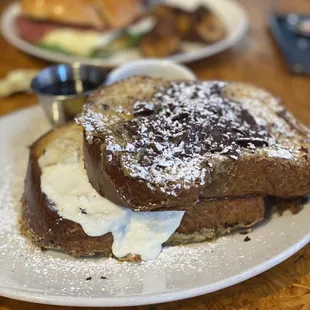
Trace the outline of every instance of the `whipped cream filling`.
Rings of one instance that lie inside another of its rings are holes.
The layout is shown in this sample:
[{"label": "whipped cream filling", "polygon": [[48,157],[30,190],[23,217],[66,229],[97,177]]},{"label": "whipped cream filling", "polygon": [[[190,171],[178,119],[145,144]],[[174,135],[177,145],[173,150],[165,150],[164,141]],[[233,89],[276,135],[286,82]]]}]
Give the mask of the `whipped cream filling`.
[{"label": "whipped cream filling", "polygon": [[162,248],[162,244],[173,234],[180,224],[184,211],[139,212],[134,212],[130,209],[121,207],[100,196],[90,184],[82,161],[75,155],[68,160],[49,165],[45,165],[46,157],[52,154],[47,151],[39,160],[42,173],[41,178],[41,189],[53,203],[55,209],[62,218],[70,220],[80,224],[87,235],[92,236],[101,236],[110,232],[113,234],[113,240],[112,251],[115,256],[120,258],[130,254],[139,254],[142,260],[149,260],[156,259],[160,253]]}]

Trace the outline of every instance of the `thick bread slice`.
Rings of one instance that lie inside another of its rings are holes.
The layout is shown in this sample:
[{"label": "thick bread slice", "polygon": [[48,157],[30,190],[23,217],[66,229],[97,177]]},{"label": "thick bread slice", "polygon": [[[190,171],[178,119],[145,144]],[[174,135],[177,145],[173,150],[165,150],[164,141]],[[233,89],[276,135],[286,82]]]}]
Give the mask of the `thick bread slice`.
[{"label": "thick bread slice", "polygon": [[[53,208],[52,203],[41,190],[41,170],[39,164],[39,159],[44,153],[47,146],[67,134],[72,135],[73,140],[77,135],[81,140],[81,130],[74,124],[68,124],[51,131],[37,140],[30,148],[28,168],[25,183],[21,223],[21,232],[29,238],[38,246],[50,249],[60,250],[68,253],[74,256],[89,256],[97,254],[109,255],[113,239],[112,234],[98,237],[89,237],[85,233],[80,225],[72,221],[61,218]],[[63,150],[59,149],[58,156],[55,156],[55,162],[62,160],[62,156],[67,156],[65,143]]]},{"label": "thick bread slice", "polygon": [[117,203],[138,211],[161,209],[188,209],[202,199],[244,196],[275,196],[285,198],[302,196],[310,192],[310,160],[307,155],[310,148],[310,134],[309,129],[297,122],[292,115],[287,112],[279,100],[266,91],[247,84],[220,82],[171,82],[143,77],[133,77],[96,91],[85,106],[82,115],[78,121],[83,127],[85,132],[84,147],[85,166],[91,183],[98,193]]},{"label": "thick bread slice", "polygon": [[[91,237],[84,232],[80,224],[60,217],[53,203],[41,190],[41,171],[39,161],[47,148],[53,149],[53,155],[43,162],[46,166],[65,162],[75,152],[82,153],[83,130],[74,124],[68,124],[51,131],[36,141],[30,148],[29,164],[25,182],[21,223],[21,232],[32,240],[35,245],[49,249],[61,250],[74,256],[110,255],[113,238],[111,233],[97,237]],[[265,203],[263,197],[243,197],[245,198],[227,199],[201,202],[185,213],[180,226],[166,243],[170,245],[198,242],[210,239],[240,227],[250,227],[264,218]]]},{"label": "thick bread slice", "polygon": [[207,240],[211,240],[219,236],[237,229],[242,228],[250,227],[264,219],[265,207],[265,203],[263,197],[239,197],[232,199],[208,200],[199,202],[190,209],[186,211],[179,227],[166,243],[172,245],[182,244],[196,242],[201,242]]}]

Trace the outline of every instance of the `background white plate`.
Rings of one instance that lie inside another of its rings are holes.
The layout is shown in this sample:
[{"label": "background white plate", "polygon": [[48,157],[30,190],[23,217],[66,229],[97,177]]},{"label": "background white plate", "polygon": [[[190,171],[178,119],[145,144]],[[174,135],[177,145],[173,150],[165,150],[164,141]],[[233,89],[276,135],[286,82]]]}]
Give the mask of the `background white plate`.
[{"label": "background white plate", "polygon": [[[205,3],[215,11],[225,24],[228,34],[226,38],[212,45],[203,45],[198,48],[192,44],[186,48],[186,52],[166,58],[167,59],[178,62],[188,62],[211,56],[231,47],[235,45],[246,33],[248,26],[248,21],[247,16],[243,8],[235,0],[190,0],[166,0],[167,3],[171,3],[179,6],[183,8],[190,8]],[[120,60],[112,62],[111,60],[84,58],[64,55],[37,47],[19,38],[15,21],[20,14],[20,9],[19,4],[15,3],[9,6],[2,16],[2,34],[11,44],[29,54],[53,62],[64,63],[79,62],[85,64],[90,64],[103,66],[108,68],[112,68],[120,65],[125,62]]]},{"label": "background white plate", "polygon": [[[21,196],[28,157],[27,147],[38,137],[50,128],[40,108],[37,107],[20,111],[0,119],[0,280],[0,295],[12,298],[41,303],[76,306],[125,306],[157,303],[187,298],[215,291],[232,285],[254,276],[274,266],[295,253],[310,241],[309,223],[310,213],[310,205],[305,206],[304,210],[293,216],[288,212],[282,217],[274,216],[273,220],[264,222],[249,234],[250,242],[244,242],[245,236],[237,233],[220,238],[214,243],[205,243],[179,247],[166,248],[156,261],[143,262],[139,264],[127,263],[119,263],[112,259],[75,259],[60,253],[49,251],[44,253],[30,245],[18,232],[19,200]],[[88,276],[93,278],[87,281]]]}]

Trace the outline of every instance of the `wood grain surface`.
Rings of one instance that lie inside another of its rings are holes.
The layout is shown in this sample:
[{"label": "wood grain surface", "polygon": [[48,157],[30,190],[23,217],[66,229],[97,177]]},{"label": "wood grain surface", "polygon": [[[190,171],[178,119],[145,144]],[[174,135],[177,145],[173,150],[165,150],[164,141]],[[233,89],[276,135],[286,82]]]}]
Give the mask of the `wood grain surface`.
[{"label": "wood grain surface", "polygon": [[[215,79],[236,80],[250,82],[266,88],[282,98],[288,107],[301,121],[310,126],[310,77],[304,76],[293,76],[287,72],[285,65],[268,31],[266,21],[272,2],[268,0],[240,0],[248,12],[251,24],[248,36],[234,48],[219,55],[193,63],[189,65],[201,79]],[[182,301],[150,306],[126,308],[132,310],[161,310],[180,309],[184,310],[195,309],[213,309],[217,310],[224,309],[255,310],[286,309],[310,310],[310,244],[298,253],[281,264],[262,274],[235,286],[211,294]],[[27,55],[8,44],[0,36],[0,78],[4,77],[9,71],[15,68],[42,68],[50,64]],[[21,94],[0,100],[0,116],[22,108],[36,104],[36,98],[30,95]],[[70,309],[62,307],[47,306],[17,301],[0,297],[0,310],[24,309],[35,310],[41,309],[45,310]],[[293,2],[296,10],[306,4],[310,6],[309,0],[280,0]],[[7,0],[1,0],[0,5],[1,13],[10,2]]]}]

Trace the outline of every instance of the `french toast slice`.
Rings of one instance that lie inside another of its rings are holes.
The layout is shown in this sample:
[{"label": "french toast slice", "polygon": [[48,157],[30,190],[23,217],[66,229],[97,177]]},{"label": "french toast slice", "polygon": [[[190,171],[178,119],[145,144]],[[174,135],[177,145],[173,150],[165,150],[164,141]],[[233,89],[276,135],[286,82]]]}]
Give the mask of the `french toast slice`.
[{"label": "french toast slice", "polygon": [[310,130],[302,125],[285,109],[280,100],[265,90],[246,84],[225,82],[177,81],[172,82],[144,77],[132,77],[96,91],[89,99],[78,122],[84,129],[84,158],[89,180],[98,193],[116,203],[137,211],[160,210],[187,210],[202,199],[248,196],[275,196],[281,198],[288,198],[307,195],[310,191],[310,161],[308,154],[310,147]]},{"label": "french toast slice", "polygon": [[[92,238],[85,234],[80,224],[61,218],[54,208],[53,204],[45,194],[41,190],[41,169],[39,163],[39,159],[44,153],[47,147],[54,143],[56,148],[60,151],[55,151],[55,158],[46,164],[50,164],[64,161],[72,151],[78,148],[81,153],[82,136],[81,131],[74,123],[70,123],[53,130],[44,135],[31,145],[30,150],[27,174],[25,180],[25,185],[24,194],[22,200],[21,232],[31,240],[35,245],[49,249],[60,250],[75,256],[91,256],[96,254],[109,255],[113,239],[112,234],[108,234],[103,236]],[[64,142],[57,143],[60,139]]]},{"label": "french toast slice", "polygon": [[[77,257],[98,255],[107,256],[112,254],[113,237],[111,233],[100,236],[92,237],[85,233],[81,225],[76,222],[63,218],[59,213],[55,204],[42,190],[41,181],[41,166],[45,167],[69,162],[73,157],[77,156],[82,158],[83,132],[82,128],[71,122],[58,128],[52,130],[37,140],[30,148],[28,169],[25,181],[25,188],[22,203],[21,232],[31,240],[36,245],[40,247],[62,251]],[[241,227],[249,227],[264,219],[265,205],[263,197],[239,197],[241,198],[202,201],[184,214],[181,224],[170,238],[166,244],[173,245],[204,241]],[[135,252],[125,260],[133,259]],[[48,151],[49,155],[45,156]]]}]

